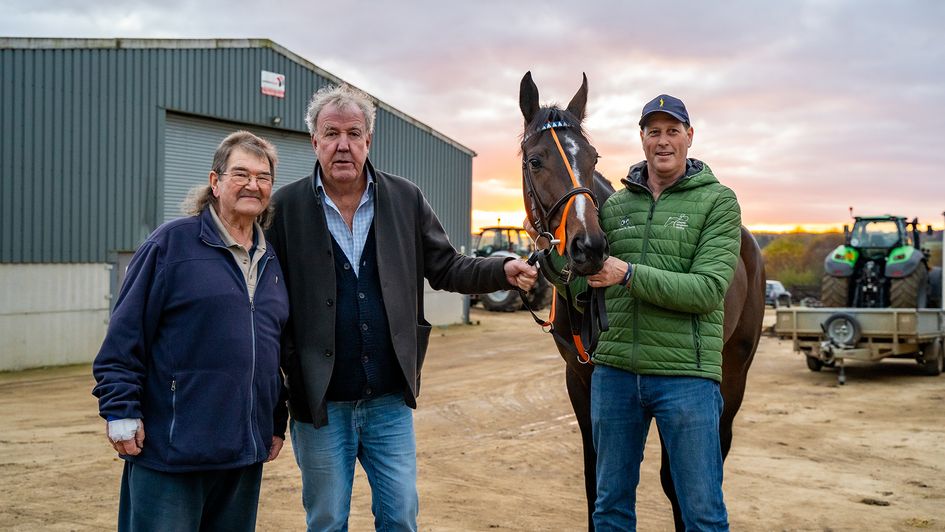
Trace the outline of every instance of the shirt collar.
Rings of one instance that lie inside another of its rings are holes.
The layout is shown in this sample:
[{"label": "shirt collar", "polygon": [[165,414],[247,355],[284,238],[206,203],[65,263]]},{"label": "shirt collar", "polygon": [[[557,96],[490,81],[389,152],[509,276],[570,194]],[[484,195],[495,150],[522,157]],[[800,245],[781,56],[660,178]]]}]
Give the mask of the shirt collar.
[{"label": "shirt collar", "polygon": [[[375,184],[375,180],[373,175],[369,168],[365,165],[364,170],[367,180],[367,185],[359,203],[360,206],[373,197]],[[321,175],[321,169],[319,165],[316,170],[315,183],[315,187],[317,194],[328,202],[331,206],[335,207],[335,205],[331,198],[325,192]]]},{"label": "shirt collar", "polygon": [[[216,212],[216,210],[211,203],[208,207],[216,230],[224,244],[228,248],[235,246],[242,248],[242,245],[237,242],[228,231]],[[254,222],[254,230],[253,239],[256,250],[266,252],[266,243],[264,238],[260,239],[258,236],[262,234],[262,230],[258,223]]]}]

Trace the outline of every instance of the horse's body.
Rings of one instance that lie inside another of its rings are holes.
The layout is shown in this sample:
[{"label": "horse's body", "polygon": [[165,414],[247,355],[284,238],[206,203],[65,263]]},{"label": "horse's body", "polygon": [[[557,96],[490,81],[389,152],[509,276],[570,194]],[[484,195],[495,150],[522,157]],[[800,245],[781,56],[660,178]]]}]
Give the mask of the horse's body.
[{"label": "horse's body", "polygon": [[[720,437],[723,460],[731,446],[733,420],[743,400],[747,374],[760,338],[764,311],[764,294],[765,278],[763,261],[759,247],[748,230],[742,226],[740,256],[733,281],[725,296],[722,394],[725,406],[720,420]],[[555,342],[566,364],[566,381],[568,393],[582,434],[589,531],[594,529],[591,519],[596,498],[596,453],[593,446],[590,410],[590,394],[593,365],[584,363],[575,356],[575,345],[569,341],[570,335],[555,335]],[[537,109],[537,91],[529,73],[522,81],[521,107],[526,120],[526,141],[530,135],[538,136],[533,120],[549,108]],[[672,504],[677,531],[684,530],[665,447],[662,451],[660,476],[664,492]],[[567,232],[567,240],[597,241],[604,234],[595,220],[583,224],[577,218],[567,218],[571,222]],[[582,268],[571,256],[572,270],[588,276],[599,268],[608,253],[606,243],[599,249],[580,249],[591,266]],[[583,175],[593,174],[592,184],[576,183],[589,189],[602,205],[614,191],[612,185],[598,173],[584,171]],[[583,117],[586,100],[586,77],[584,84],[566,110],[579,123]],[[558,331],[578,330],[569,320],[578,313],[558,310],[554,316],[553,328]],[[527,146],[523,140],[523,170],[528,173],[526,165],[535,152],[541,154],[540,139],[536,138]],[[559,293],[555,304],[558,309],[565,309],[571,303]],[[570,163],[577,166],[579,157],[574,153]],[[553,226],[555,212],[550,212],[552,219],[543,222]],[[576,247],[570,244],[564,247],[570,252]],[[526,180],[536,181],[535,176],[526,176]],[[550,175],[554,170],[546,161]],[[534,212],[529,220],[535,225]],[[558,117],[564,111],[555,108]],[[526,190],[526,206],[530,200]],[[592,240],[585,237],[592,233]]]}]

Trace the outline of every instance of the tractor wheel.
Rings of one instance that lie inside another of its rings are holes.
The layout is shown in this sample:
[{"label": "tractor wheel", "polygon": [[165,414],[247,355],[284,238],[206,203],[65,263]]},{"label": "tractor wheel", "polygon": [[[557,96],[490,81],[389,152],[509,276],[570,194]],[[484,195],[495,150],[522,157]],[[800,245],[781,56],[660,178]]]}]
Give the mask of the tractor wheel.
[{"label": "tractor wheel", "polygon": [[945,364],[945,355],[943,351],[941,340],[936,340],[925,347],[922,359],[918,360],[922,374],[930,376],[939,376],[943,371],[943,364]]},{"label": "tractor wheel", "polygon": [[817,372],[821,371],[824,364],[820,359],[810,356],[805,356],[806,360],[807,366],[811,371]]},{"label": "tractor wheel", "polygon": [[530,308],[536,311],[546,308],[551,302],[553,295],[553,288],[547,280],[541,274],[532,288],[526,295],[525,300]]},{"label": "tractor wheel", "polygon": [[929,278],[928,308],[942,308],[942,267],[935,267],[930,271]]},{"label": "tractor wheel", "polygon": [[833,308],[848,307],[849,281],[849,277],[835,277],[828,274],[825,274],[822,280],[822,289],[821,300],[824,307]]},{"label": "tractor wheel", "polygon": [[518,291],[514,290],[503,290],[481,295],[480,298],[484,308],[491,311],[498,312],[512,312],[518,309],[520,305],[520,297]]},{"label": "tractor wheel", "polygon": [[912,274],[900,279],[892,279],[890,290],[890,306],[894,308],[925,308],[927,303],[928,289],[928,271],[924,263],[921,263]]}]

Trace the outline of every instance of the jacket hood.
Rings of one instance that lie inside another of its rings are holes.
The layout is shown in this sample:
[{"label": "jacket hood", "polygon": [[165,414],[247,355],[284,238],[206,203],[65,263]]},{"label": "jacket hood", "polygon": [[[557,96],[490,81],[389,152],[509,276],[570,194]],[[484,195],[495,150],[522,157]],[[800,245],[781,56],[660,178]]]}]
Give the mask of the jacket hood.
[{"label": "jacket hood", "polygon": [[[718,182],[708,165],[700,160],[688,157],[687,162],[685,175],[667,189],[687,189]],[[647,179],[647,162],[644,160],[630,167],[627,176],[620,181],[626,186],[638,186],[649,190]]]}]

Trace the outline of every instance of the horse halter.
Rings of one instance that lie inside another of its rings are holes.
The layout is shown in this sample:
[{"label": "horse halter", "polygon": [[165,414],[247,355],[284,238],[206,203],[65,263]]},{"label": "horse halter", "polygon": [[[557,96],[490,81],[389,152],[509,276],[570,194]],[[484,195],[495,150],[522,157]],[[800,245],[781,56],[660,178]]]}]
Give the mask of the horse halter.
[{"label": "horse halter", "polygon": [[[531,220],[539,235],[536,239],[537,250],[530,255],[528,263],[533,265],[540,260],[549,256],[552,246],[557,246],[558,255],[564,256],[567,242],[566,226],[568,213],[577,196],[584,195],[591,199],[595,209],[599,208],[596,197],[591,189],[581,186],[576,177],[554,129],[572,127],[569,123],[552,118],[540,128],[524,137],[523,142],[523,180],[530,202]],[[524,143],[533,136],[546,130],[550,132],[570,177],[572,187],[547,210],[539,200],[533,177],[524,153]],[[592,363],[590,353],[598,343],[590,328],[591,320],[582,320],[573,311],[571,305],[566,305],[569,321],[572,325],[571,338],[575,346],[570,349],[580,363],[585,364]],[[560,335],[554,328],[554,322],[557,311],[557,295],[553,296],[551,314],[547,320],[540,319],[529,306],[523,295],[522,299],[537,324],[548,330],[558,341],[559,345],[569,347],[568,339]],[[570,301],[571,259],[568,255],[568,265],[561,273],[567,295],[565,300]],[[550,224],[557,212],[563,208],[561,221],[552,234]],[[592,299],[590,307],[602,303],[604,299]],[[544,247],[537,245],[540,239],[548,240],[548,246]],[[574,323],[581,323],[580,330],[574,330]],[[607,330],[605,313],[605,322],[601,330]]]},{"label": "horse halter", "polygon": [[[536,239],[536,245],[541,238],[548,241],[548,247],[539,246],[548,254],[551,246],[557,246],[558,255],[564,256],[567,242],[566,224],[569,211],[577,195],[586,195],[597,209],[599,204],[592,190],[581,185],[577,180],[571,165],[556,134],[555,129],[573,127],[565,121],[548,121],[540,128],[524,137],[523,144],[531,137],[546,130],[550,132],[570,177],[572,188],[552,205],[549,209],[545,209],[538,197],[532,174],[523,151],[522,167],[523,171],[523,181],[531,204],[529,208],[533,225],[540,235]],[[552,232],[550,224],[556,213],[564,208],[559,226]]]}]

